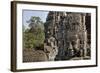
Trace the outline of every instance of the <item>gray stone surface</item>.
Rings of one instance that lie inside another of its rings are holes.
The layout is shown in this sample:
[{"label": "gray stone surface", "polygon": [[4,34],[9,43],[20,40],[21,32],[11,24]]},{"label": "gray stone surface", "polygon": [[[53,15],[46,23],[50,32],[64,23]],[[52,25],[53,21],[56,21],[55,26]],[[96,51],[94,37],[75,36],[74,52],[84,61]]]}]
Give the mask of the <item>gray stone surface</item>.
[{"label": "gray stone surface", "polygon": [[[88,46],[87,39],[87,31],[85,22],[86,14],[84,13],[79,13],[63,12],[58,12],[50,11],[47,17],[45,25],[44,24],[45,30],[45,40],[46,42],[44,43],[50,43],[54,45],[51,45],[51,47],[56,46],[57,52],[56,51],[57,55],[56,57],[55,55],[55,59],[57,60],[60,60],[68,58],[75,56],[81,56],[85,57],[87,53],[87,44]],[[52,37],[56,40],[51,39],[54,41],[49,41]]]}]

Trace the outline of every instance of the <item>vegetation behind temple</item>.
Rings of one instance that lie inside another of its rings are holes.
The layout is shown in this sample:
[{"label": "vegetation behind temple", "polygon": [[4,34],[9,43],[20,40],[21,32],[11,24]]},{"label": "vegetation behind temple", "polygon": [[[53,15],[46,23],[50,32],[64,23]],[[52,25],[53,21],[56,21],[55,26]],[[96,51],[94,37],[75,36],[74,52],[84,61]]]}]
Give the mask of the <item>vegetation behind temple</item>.
[{"label": "vegetation behind temple", "polygon": [[44,25],[40,18],[41,17],[38,17],[32,16],[29,21],[26,22],[29,23],[28,27],[30,28],[27,28],[23,27],[23,47],[24,49],[28,49],[31,48],[31,49],[36,47],[39,46],[43,45],[45,37],[44,30]]}]

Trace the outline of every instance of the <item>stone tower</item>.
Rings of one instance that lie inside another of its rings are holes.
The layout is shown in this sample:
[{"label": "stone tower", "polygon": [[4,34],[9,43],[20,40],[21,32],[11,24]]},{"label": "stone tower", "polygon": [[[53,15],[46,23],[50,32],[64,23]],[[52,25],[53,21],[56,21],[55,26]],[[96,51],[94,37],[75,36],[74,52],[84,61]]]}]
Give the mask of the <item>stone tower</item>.
[{"label": "stone tower", "polygon": [[85,19],[86,14],[84,13],[80,13],[66,12],[62,12],[50,11],[48,14],[45,25],[44,24],[45,30],[45,40],[48,44],[48,41],[50,37],[54,37],[56,39],[53,43],[58,47],[57,50],[58,48],[58,53],[55,59],[58,60],[68,59],[69,58],[73,56],[81,56],[85,57],[87,53],[87,32],[86,28]]}]

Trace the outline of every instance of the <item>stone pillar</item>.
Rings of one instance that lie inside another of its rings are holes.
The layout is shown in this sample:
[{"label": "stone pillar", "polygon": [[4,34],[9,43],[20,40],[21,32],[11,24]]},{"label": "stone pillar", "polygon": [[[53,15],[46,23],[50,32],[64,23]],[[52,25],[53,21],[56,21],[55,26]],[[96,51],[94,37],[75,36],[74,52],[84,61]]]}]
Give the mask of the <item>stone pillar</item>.
[{"label": "stone pillar", "polygon": [[85,31],[84,34],[84,57],[86,57],[87,51],[87,31]]},{"label": "stone pillar", "polygon": [[86,57],[87,51],[87,45],[86,47],[87,43],[87,32],[85,22],[85,14],[83,14],[83,23],[82,21],[83,25],[83,32],[84,42],[83,40],[84,44],[83,48],[84,50],[84,57]]}]

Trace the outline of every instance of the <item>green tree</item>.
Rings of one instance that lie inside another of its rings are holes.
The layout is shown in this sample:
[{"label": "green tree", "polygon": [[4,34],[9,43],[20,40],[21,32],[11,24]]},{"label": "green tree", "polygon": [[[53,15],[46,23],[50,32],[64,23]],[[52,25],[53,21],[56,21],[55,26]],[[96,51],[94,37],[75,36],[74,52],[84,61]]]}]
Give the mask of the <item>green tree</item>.
[{"label": "green tree", "polygon": [[24,48],[35,48],[35,47],[43,45],[45,37],[44,30],[44,25],[40,18],[41,17],[38,17],[32,16],[28,22],[29,24],[29,28],[25,29],[23,36],[24,43],[23,41]]},{"label": "green tree", "polygon": [[33,31],[39,28],[44,29],[43,21],[41,21],[40,17],[32,16],[29,21],[27,21],[29,24],[30,30]]}]

